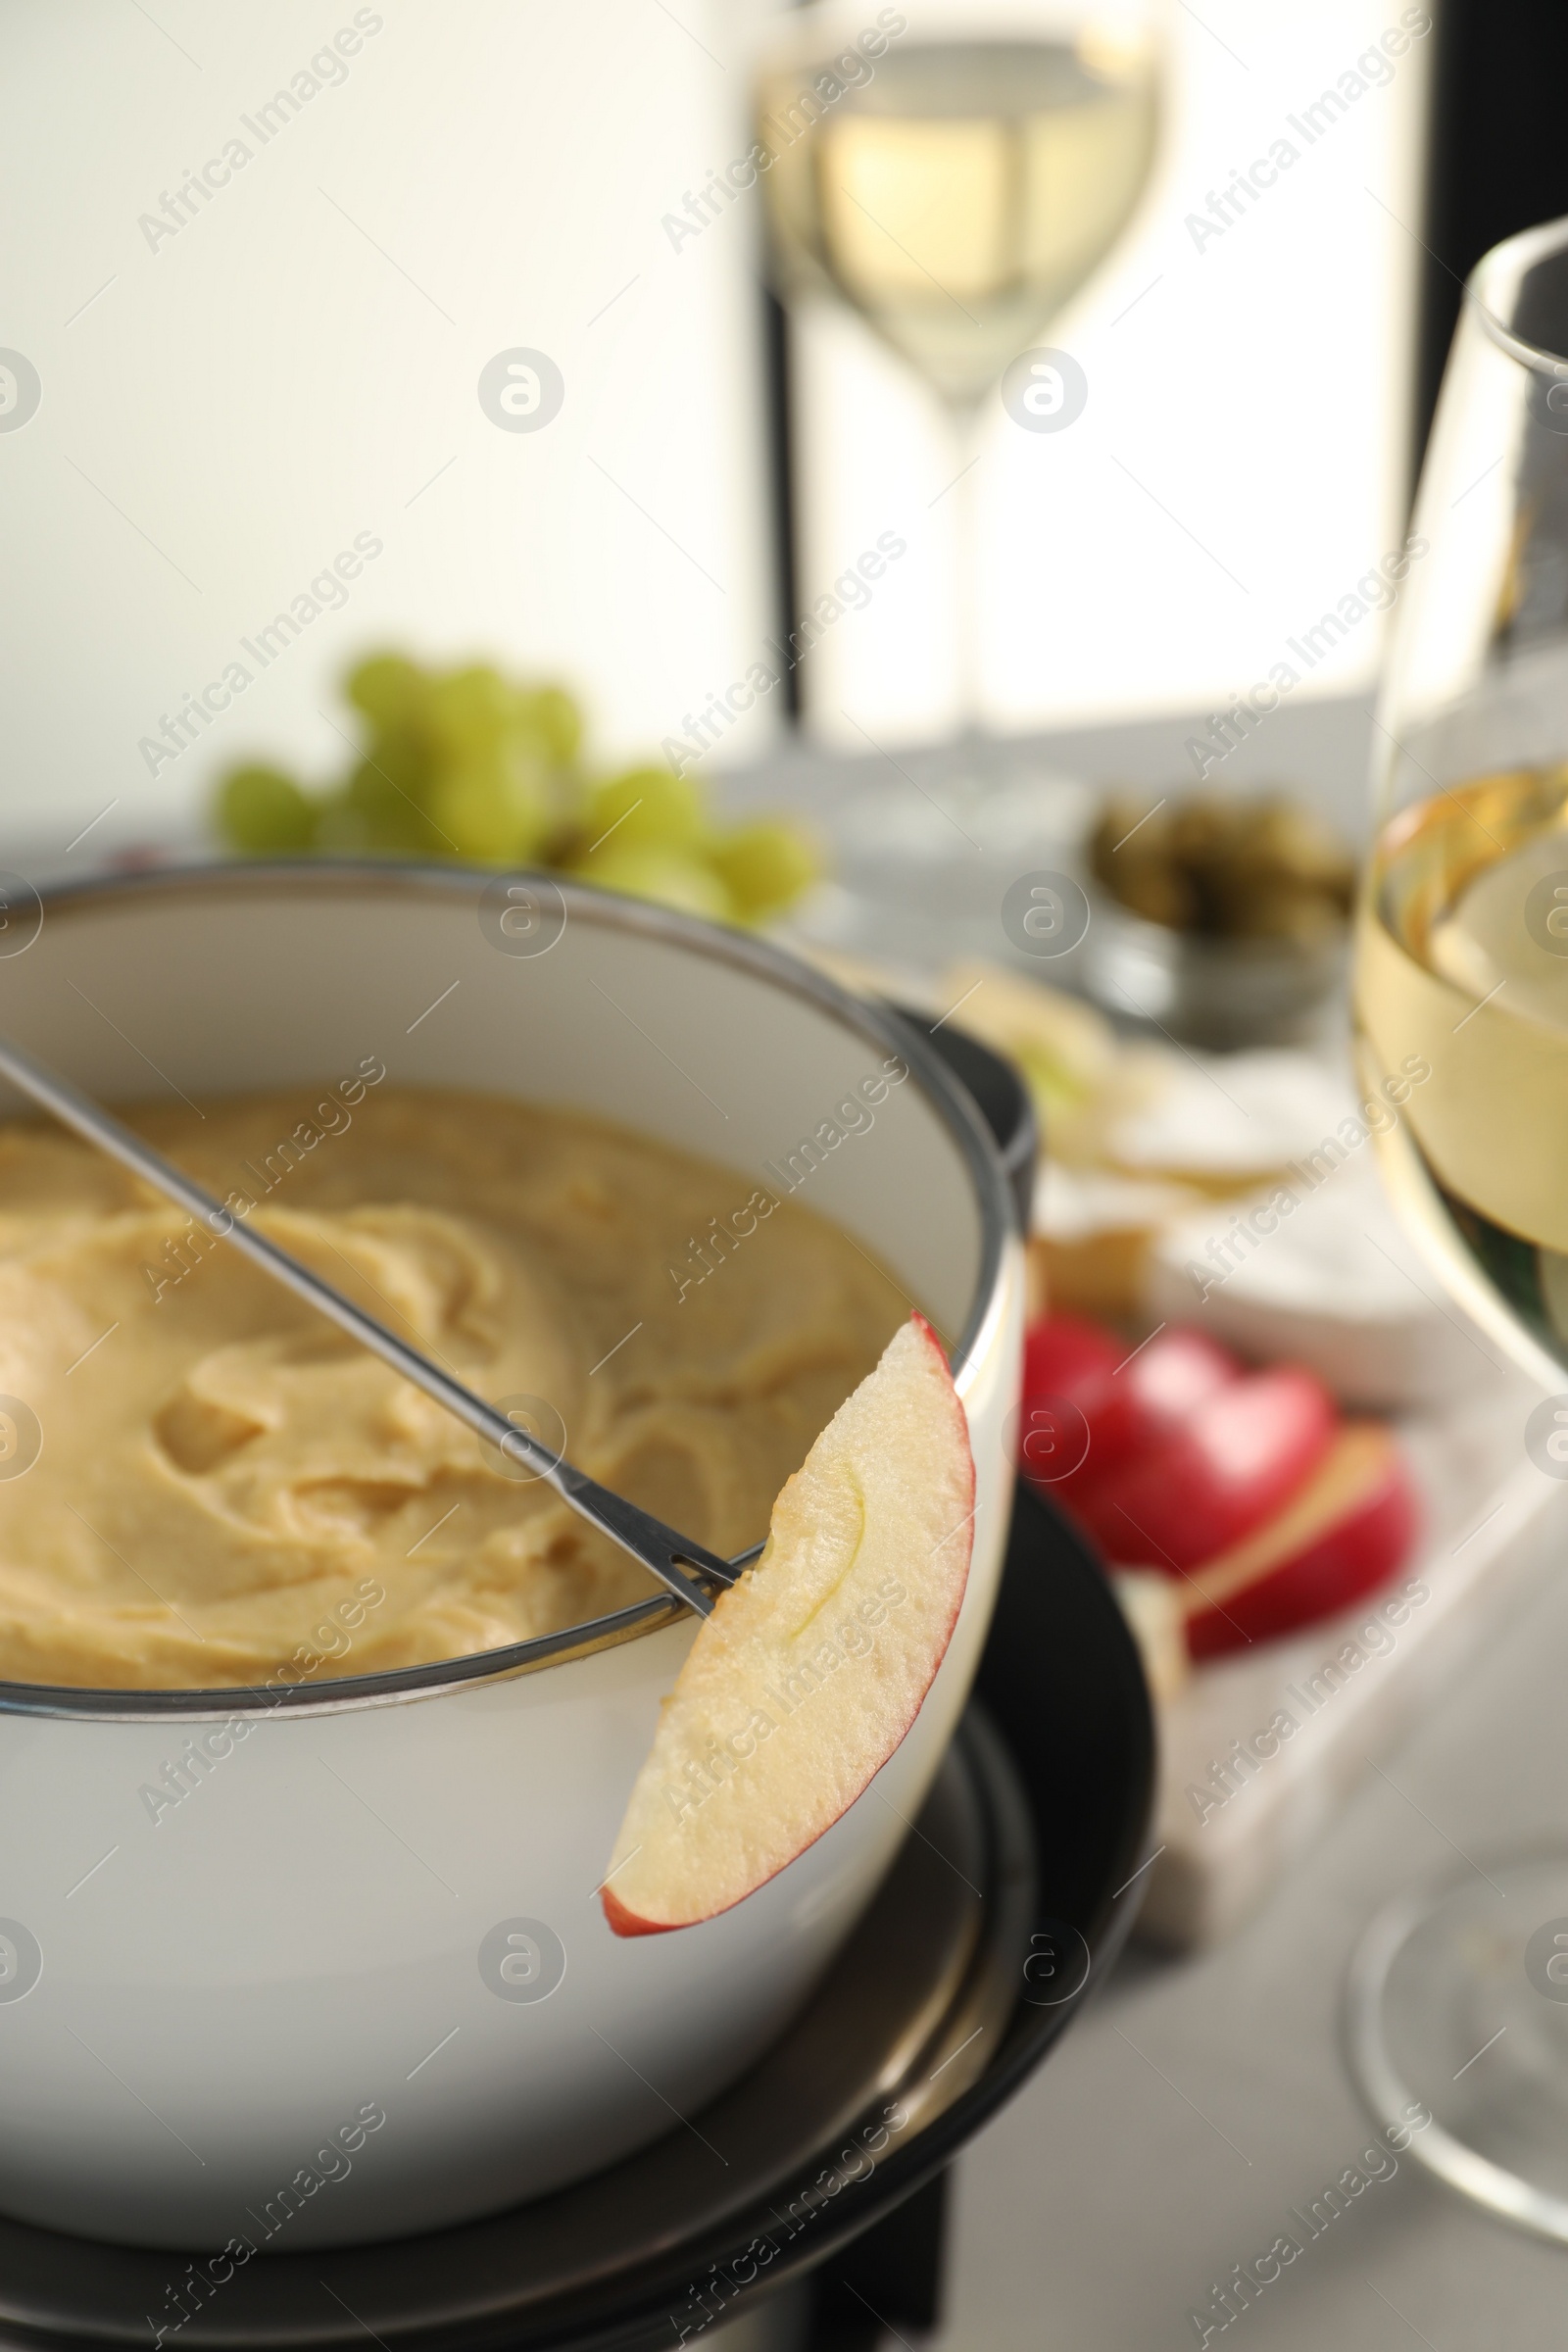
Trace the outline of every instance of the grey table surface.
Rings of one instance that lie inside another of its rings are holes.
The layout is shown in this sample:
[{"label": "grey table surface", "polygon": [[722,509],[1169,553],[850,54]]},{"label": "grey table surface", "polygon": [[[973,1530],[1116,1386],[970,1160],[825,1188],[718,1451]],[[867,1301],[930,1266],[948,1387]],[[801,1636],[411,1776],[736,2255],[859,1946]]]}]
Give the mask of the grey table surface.
[{"label": "grey table surface", "polygon": [[[1234,1940],[1196,1961],[1171,1962],[1135,1947],[1049,2062],[958,2162],[941,2352],[1042,2352],[1055,2345],[1137,2352],[1198,2343],[1190,2311],[1208,2306],[1210,2283],[1265,2251],[1291,2219],[1368,2145],[1372,2130],[1341,2060],[1339,2019],[1346,1965],[1367,1918],[1392,1892],[1444,1872],[1534,1843],[1568,1846],[1568,1493],[1531,1532],[1531,1570],[1441,1706],[1359,1786],[1322,1840]],[[1568,2338],[1568,2253],[1512,2230],[1453,2194],[1404,2155],[1394,2177],[1371,2184],[1223,2334],[1269,2352],[1366,2352],[1424,2341],[1436,2352],[1544,2352]]]},{"label": "grey table surface", "polygon": [[966,774],[1000,782],[1053,773],[1162,792],[1276,786],[1307,793],[1348,837],[1359,842],[1368,832],[1367,779],[1370,751],[1376,738],[1371,694],[1291,698],[1250,730],[1232,729],[1233,746],[1200,776],[1191,745],[1225,741],[1211,730],[1217,711],[1175,711],[1019,736],[909,747],[872,742],[836,754],[802,738],[785,739],[771,755],[751,767],[713,776],[721,799],[739,809],[776,802],[783,797],[828,815],[850,791],[894,777],[913,792],[944,789]]}]

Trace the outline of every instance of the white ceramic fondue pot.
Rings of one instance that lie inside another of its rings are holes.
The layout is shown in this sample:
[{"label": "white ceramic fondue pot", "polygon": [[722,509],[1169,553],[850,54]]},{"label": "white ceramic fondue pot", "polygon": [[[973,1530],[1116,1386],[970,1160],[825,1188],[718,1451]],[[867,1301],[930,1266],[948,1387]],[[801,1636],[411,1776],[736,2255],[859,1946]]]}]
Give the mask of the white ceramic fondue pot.
[{"label": "white ceramic fondue pot", "polygon": [[[696,1627],[663,1595],[559,1636],[415,1670],[300,1684],[279,1694],[101,1691],[0,1683],[0,2212],[64,2230],[153,2245],[287,2251],[421,2230],[493,2211],[597,2169],[688,2120],[776,2036],[870,1898],[927,1788],[964,1702],[991,1612],[1011,1494],[1002,1424],[1016,1398],[1022,1315],[1021,1250],[990,1137],[932,1054],[798,961],[753,939],[593,891],[449,869],[318,864],[174,870],[12,902],[0,954],[0,1029],[102,1098],[205,1097],[334,1079],[373,1056],[395,1084],[487,1090],[603,1115],[733,1169],[747,1192],[800,1164],[805,1200],[874,1252],[954,1344],[978,1472],[973,1568],[956,1635],[912,1730],[878,1778],[835,1827],[762,1889],[721,1917],[681,1933],[621,1941],[607,1927],[596,1892],[635,1775]],[[894,1055],[909,1070],[861,1118],[834,1117]],[[189,1782],[183,1801],[152,1812],[140,1791],[175,1769]]]}]

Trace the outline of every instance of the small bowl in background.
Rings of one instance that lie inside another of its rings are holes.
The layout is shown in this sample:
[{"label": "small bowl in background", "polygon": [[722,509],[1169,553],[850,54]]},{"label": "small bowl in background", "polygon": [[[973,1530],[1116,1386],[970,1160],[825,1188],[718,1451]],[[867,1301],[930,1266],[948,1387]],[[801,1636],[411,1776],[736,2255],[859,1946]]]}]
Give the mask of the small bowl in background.
[{"label": "small bowl in background", "polygon": [[1185,1041],[1219,1051],[1297,1042],[1311,1034],[1325,1005],[1344,985],[1348,959],[1347,930],[1307,944],[1278,939],[1226,938],[1175,929],[1133,914],[1104,892],[1096,893],[1081,969],[1088,993],[1111,1014],[1154,1022]]},{"label": "small bowl in background", "polygon": [[1203,789],[1147,799],[1130,791],[1108,793],[1084,848],[1097,892],[1083,964],[1084,985],[1103,1005],[1121,1015],[1136,1014],[1192,1043],[1222,1049],[1291,1043],[1309,1032],[1320,1009],[1343,981],[1356,863],[1350,850],[1308,801],[1283,790],[1226,792]]}]

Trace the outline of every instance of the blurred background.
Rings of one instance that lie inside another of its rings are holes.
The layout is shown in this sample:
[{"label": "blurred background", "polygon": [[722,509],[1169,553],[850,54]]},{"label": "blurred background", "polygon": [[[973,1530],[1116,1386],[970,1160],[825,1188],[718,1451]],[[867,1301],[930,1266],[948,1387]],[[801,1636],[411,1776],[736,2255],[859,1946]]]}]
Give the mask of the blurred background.
[{"label": "blurred background", "polygon": [[[885,580],[801,664],[801,722],[811,740],[856,751],[940,740],[957,719],[951,442],[933,394],[841,304],[798,303],[785,350],[766,313],[761,191],[750,188],[686,234],[685,202],[751,142],[751,64],[767,17],[745,0],[383,8],[331,78],[308,69],[339,24],[291,0],[261,15],[189,5],[14,5],[2,10],[6,175],[13,191],[4,337],[36,367],[42,399],[24,435],[0,441],[6,565],[6,820],[67,837],[118,795],[111,831],[188,822],[218,771],[253,750],[320,769],[340,749],[320,710],[355,653],[390,641],[443,657],[476,650],[575,685],[607,749],[650,752],[733,679],[792,620],[886,531],[908,543]],[[980,715],[1014,737],[1105,718],[1207,710],[1250,684],[1398,538],[1410,482],[1432,39],[1420,35],[1309,143],[1290,123],[1398,18],[1368,0],[1218,0],[1167,18],[1161,135],[1149,183],[1107,263],[1049,328],[1086,374],[1088,403],[1070,431],[1023,431],[988,393],[974,469]],[[484,364],[512,347],[540,349],[560,368],[564,397],[547,430],[498,431],[475,396]],[[240,649],[362,532],[385,549],[265,674]],[[151,775],[140,743],[237,657],[259,674],[198,740]],[[1300,696],[1355,694],[1374,677],[1383,619],[1376,612],[1326,653]],[[713,767],[766,758],[791,724],[786,696],[773,693],[725,732]],[[1300,158],[1224,226],[1211,202],[1283,136]],[[322,86],[257,133],[244,126],[303,71]],[[780,392],[787,394],[793,529],[782,548]],[[179,212],[177,190],[214,158],[223,184]]]}]

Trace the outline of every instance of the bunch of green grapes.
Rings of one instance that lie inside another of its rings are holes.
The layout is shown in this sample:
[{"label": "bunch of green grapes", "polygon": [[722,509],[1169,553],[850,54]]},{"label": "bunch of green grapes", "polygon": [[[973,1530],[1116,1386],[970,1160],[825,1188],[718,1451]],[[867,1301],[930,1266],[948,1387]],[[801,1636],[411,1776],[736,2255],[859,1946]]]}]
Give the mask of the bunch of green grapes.
[{"label": "bunch of green grapes", "polygon": [[783,910],[820,874],[814,843],[796,825],[777,819],[725,828],[710,817],[696,780],[652,765],[595,781],[581,765],[582,717],[570,696],[558,686],[520,686],[484,663],[432,672],[400,655],[383,653],[359,663],[345,681],[365,740],[345,780],[314,793],[277,768],[253,763],[233,770],[220,786],[216,807],[218,832],[236,851],[254,855],[358,854],[553,867],[603,887],[722,921],[755,925]]}]

